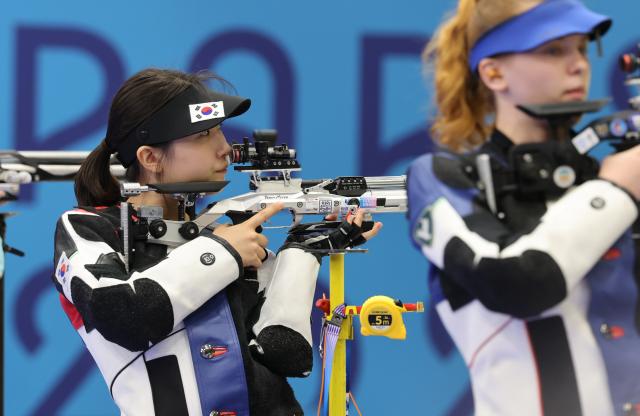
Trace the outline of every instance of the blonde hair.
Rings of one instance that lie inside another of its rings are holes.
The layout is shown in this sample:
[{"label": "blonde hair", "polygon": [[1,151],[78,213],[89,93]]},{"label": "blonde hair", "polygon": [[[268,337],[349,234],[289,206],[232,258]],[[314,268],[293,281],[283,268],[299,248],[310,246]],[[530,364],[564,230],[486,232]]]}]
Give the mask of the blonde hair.
[{"label": "blonde hair", "polygon": [[490,91],[469,67],[468,58],[472,47],[480,37],[494,27],[514,16],[518,15],[542,2],[542,0],[460,0],[456,12],[439,26],[435,35],[427,45],[423,53],[423,60],[428,73],[432,73],[437,111],[431,130],[432,135],[441,144],[455,151],[462,151],[476,146],[484,142],[491,128],[487,119],[495,111],[493,97]]}]

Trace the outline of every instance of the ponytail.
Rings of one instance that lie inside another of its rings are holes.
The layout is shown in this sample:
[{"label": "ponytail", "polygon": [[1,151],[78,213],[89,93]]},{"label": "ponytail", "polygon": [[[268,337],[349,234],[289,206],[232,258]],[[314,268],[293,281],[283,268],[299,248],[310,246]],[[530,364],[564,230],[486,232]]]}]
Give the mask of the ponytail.
[{"label": "ponytail", "polygon": [[116,204],[120,199],[120,191],[119,182],[112,175],[110,171],[110,163],[111,153],[104,139],[89,155],[82,164],[75,178],[75,195],[79,206],[108,206]]},{"label": "ponytail", "polygon": [[[191,86],[206,89],[205,81],[214,80],[225,86],[232,87],[227,81],[207,71],[191,74],[175,70],[148,68],[135,74],[124,82],[113,98],[109,114],[107,132],[108,144],[106,137],[89,155],[82,165],[75,179],[75,194],[79,206],[110,206],[120,202],[120,183],[111,175],[110,168],[111,155],[134,128],[159,110],[168,102]],[[144,179],[144,172],[137,160],[127,168],[124,178],[128,181],[139,181]],[[152,146],[168,152],[172,142]]]}]

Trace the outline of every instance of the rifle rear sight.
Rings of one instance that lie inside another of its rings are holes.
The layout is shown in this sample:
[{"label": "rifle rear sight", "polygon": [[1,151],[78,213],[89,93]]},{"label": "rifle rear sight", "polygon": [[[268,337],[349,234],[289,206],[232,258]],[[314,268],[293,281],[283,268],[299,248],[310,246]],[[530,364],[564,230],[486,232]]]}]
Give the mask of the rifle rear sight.
[{"label": "rifle rear sight", "polygon": [[296,159],[296,150],[288,147],[287,144],[275,145],[277,137],[277,131],[271,129],[253,130],[254,144],[250,143],[248,138],[245,137],[242,144],[233,143],[230,158],[230,163],[237,164],[246,164],[239,166],[234,166],[234,170],[241,171],[288,170],[300,168],[300,164]]}]

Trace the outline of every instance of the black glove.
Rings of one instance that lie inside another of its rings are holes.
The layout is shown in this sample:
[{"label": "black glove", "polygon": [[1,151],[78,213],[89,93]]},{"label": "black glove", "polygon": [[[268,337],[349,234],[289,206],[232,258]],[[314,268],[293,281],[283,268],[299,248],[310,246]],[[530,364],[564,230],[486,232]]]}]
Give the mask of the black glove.
[{"label": "black glove", "polygon": [[290,229],[289,234],[282,249],[293,245],[300,246],[313,250],[333,250],[349,248],[363,244],[367,241],[362,235],[362,233],[372,229],[374,223],[370,221],[364,221],[361,227],[354,223],[350,223],[346,220],[342,222],[335,221],[318,223],[302,224],[294,227]]}]

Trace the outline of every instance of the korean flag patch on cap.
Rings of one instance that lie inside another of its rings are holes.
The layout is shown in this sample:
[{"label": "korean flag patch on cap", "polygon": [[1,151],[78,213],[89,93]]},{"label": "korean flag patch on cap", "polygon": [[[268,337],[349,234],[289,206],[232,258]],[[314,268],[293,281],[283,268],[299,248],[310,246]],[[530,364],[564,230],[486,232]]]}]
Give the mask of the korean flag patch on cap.
[{"label": "korean flag patch on cap", "polygon": [[206,120],[218,118],[224,118],[225,114],[223,101],[218,101],[216,102],[210,102],[206,103],[194,104],[189,105],[189,109],[191,121],[193,123]]}]

